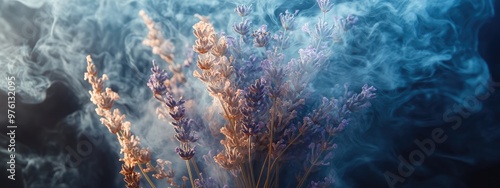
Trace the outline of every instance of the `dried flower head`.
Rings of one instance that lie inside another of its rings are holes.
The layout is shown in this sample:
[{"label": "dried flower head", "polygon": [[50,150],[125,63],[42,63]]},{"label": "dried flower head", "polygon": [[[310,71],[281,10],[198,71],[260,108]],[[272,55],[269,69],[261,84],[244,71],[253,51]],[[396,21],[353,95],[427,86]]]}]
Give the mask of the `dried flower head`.
[{"label": "dried flower head", "polygon": [[140,164],[144,164],[150,162],[151,160],[151,151],[148,147],[148,149],[142,148],[140,151],[138,158],[139,158],[139,162]]},{"label": "dried flower head", "polygon": [[139,14],[143,20],[149,30],[147,37],[143,42],[143,44],[151,47],[152,49],[153,54],[158,54],[164,60],[172,64],[175,58],[174,56],[175,48],[174,44],[169,40],[164,39],[162,35],[162,33],[158,28],[157,24],[148,16],[144,10],[140,10]]},{"label": "dried flower head", "polygon": [[120,172],[123,176],[124,174],[124,179],[127,188],[139,188],[141,176],[139,173],[134,171],[135,167],[135,165],[132,165],[122,164],[122,169]]},{"label": "dried flower head", "polygon": [[211,24],[201,21],[200,21],[193,26],[194,31],[193,32],[197,39],[195,42],[195,45],[193,45],[193,50],[201,54],[204,54],[208,52],[216,42],[216,36],[214,32],[213,26]]}]

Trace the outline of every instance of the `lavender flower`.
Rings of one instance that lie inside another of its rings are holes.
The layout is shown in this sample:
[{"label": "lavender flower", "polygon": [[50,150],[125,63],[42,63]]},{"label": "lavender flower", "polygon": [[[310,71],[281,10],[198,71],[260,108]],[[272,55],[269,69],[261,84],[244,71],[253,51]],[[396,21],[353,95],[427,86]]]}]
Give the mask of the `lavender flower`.
[{"label": "lavender flower", "polygon": [[[174,128],[175,133],[174,137],[180,142],[181,147],[176,149],[176,151],[181,158],[185,160],[188,160],[194,156],[195,152],[194,148],[190,148],[189,144],[197,141],[198,140],[191,129],[191,124],[192,120],[185,117],[185,109],[184,105],[185,101],[181,98],[177,100],[172,96],[171,92],[164,82],[166,81],[167,75],[163,69],[162,71],[154,60],[153,62],[153,68],[151,68],[152,74],[147,84],[153,92],[156,99],[163,103],[168,110],[168,115],[175,121],[171,122],[171,123]],[[162,112],[161,116],[166,116],[167,112]]]},{"label": "lavender flower", "polygon": [[325,13],[329,12],[332,9],[333,5],[334,4],[331,4],[330,0],[317,0],[317,2],[322,12]]},{"label": "lavender flower", "polygon": [[242,132],[246,134],[247,135],[253,136],[255,135],[259,132],[262,125],[258,124],[254,122],[253,122],[251,118],[247,118],[248,116],[249,115],[244,113],[244,117],[245,116],[242,122]]},{"label": "lavender flower", "polygon": [[181,147],[177,147],[175,151],[183,160],[189,160],[194,156],[196,152],[194,147],[192,148],[184,144],[181,144]]},{"label": "lavender flower", "polygon": [[260,79],[256,79],[258,80],[255,80],[254,84],[250,85],[250,87],[248,87],[248,92],[246,92],[244,96],[245,96],[247,106],[251,108],[258,108],[258,106],[261,102],[263,98],[264,94],[264,87],[265,87],[262,83]]},{"label": "lavender flower", "polygon": [[333,37],[334,30],[334,26],[328,27],[328,25],[326,22],[322,21],[321,21],[315,25],[314,36],[319,40],[321,40]]},{"label": "lavender flower", "polygon": [[234,31],[239,34],[243,36],[247,34],[250,30],[250,23],[248,19],[246,19],[242,22],[236,25],[235,23],[233,26]]},{"label": "lavender flower", "polygon": [[281,31],[280,30],[279,34],[275,34],[273,37],[273,41],[274,39],[277,43],[279,47],[280,45],[282,51],[283,50],[284,50],[290,47],[290,45],[289,36],[285,36],[285,34]]},{"label": "lavender flower", "polygon": [[349,15],[346,17],[346,21],[348,25],[353,25],[357,23],[358,19],[359,18],[353,15]]},{"label": "lavender flower", "polygon": [[299,52],[300,60],[301,60],[303,64],[311,66],[319,66],[323,64],[326,60],[327,58],[322,51],[320,51],[316,49],[312,46],[309,46],[305,49],[300,49]]},{"label": "lavender flower", "polygon": [[320,19],[319,22],[314,25],[314,30],[311,31],[308,24],[307,23],[302,27],[302,31],[306,32],[311,37],[313,41],[316,46],[320,47],[320,44],[328,44],[329,41],[335,37],[336,31],[333,23],[332,26],[328,26],[328,25],[324,20]]},{"label": "lavender flower", "polygon": [[358,17],[357,17],[353,15],[349,15],[344,19],[346,20],[342,20],[341,28],[345,31],[346,31],[353,27],[358,21]]},{"label": "lavender flower", "polygon": [[333,187],[333,186],[335,182],[335,181],[332,175],[327,175],[329,176],[325,177],[323,181],[317,181],[319,182],[312,181],[310,185],[310,188],[328,188]]},{"label": "lavender flower", "polygon": [[342,119],[338,125],[339,126],[334,127],[333,123],[332,125],[327,125],[325,128],[326,133],[329,133],[327,134],[334,136],[332,135],[336,135],[344,130],[344,129],[349,123],[350,122],[346,119]]},{"label": "lavender flower", "polygon": [[376,97],[376,95],[374,92],[377,90],[372,86],[369,87],[366,83],[362,88],[362,92],[358,94],[354,94],[349,98],[347,100],[346,105],[349,110],[355,112],[360,110],[371,106],[370,100]]},{"label": "lavender flower", "polygon": [[293,14],[286,10],[284,14],[282,13],[279,15],[282,26],[284,29],[285,30],[293,30],[295,29],[294,20],[295,22],[295,17],[298,13],[300,11],[296,10]]},{"label": "lavender flower", "polygon": [[247,88],[244,95],[245,101],[244,105],[240,110],[243,116],[242,125],[242,132],[248,135],[255,135],[259,132],[261,125],[257,121],[257,117],[259,109],[258,109],[262,101],[264,94],[264,85],[262,85],[260,80],[256,80],[254,84]]},{"label": "lavender flower", "polygon": [[[329,144],[325,142],[327,141],[323,141],[321,142],[316,144],[314,143],[310,143],[308,147],[311,151],[311,153],[308,153],[306,162],[310,162],[308,163],[312,166],[327,166],[331,163],[327,162],[333,158],[333,153],[330,151],[334,149],[338,146],[335,144]],[[328,151],[327,153],[323,155],[324,151]]]},{"label": "lavender flower", "polygon": [[200,179],[197,179],[193,182],[195,182],[195,187],[198,188],[218,188],[217,182],[212,178],[210,176],[208,179],[204,179],[202,175],[202,173],[199,174]]},{"label": "lavender flower", "polygon": [[[161,159],[157,159],[156,161],[157,163],[156,167],[154,169],[155,173],[152,176],[159,180],[167,178],[168,179],[174,178],[175,176],[175,172],[172,168],[172,163],[169,161],[165,161]],[[166,180],[169,181],[173,181],[171,180]],[[167,169],[164,168],[167,167]],[[172,186],[171,182],[170,183]]]},{"label": "lavender flower", "polygon": [[171,123],[174,124],[174,130],[176,133],[174,136],[179,142],[184,143],[192,143],[197,141],[199,139],[194,136],[192,130],[191,132],[191,128],[190,121],[188,120],[183,119],[183,120],[176,122]]},{"label": "lavender flower", "polygon": [[161,70],[155,60],[152,61],[153,67],[154,68],[151,68],[152,75],[150,75],[150,79],[148,81],[147,85],[152,91],[155,98],[161,101],[163,101],[163,97],[167,92],[167,85],[166,87],[165,82],[168,78],[168,77],[167,73],[163,70]]},{"label": "lavender flower", "polygon": [[249,15],[249,14],[252,10],[252,5],[248,6],[244,5],[239,5],[234,9],[235,13],[236,11],[240,17],[244,17],[248,15]]},{"label": "lavender flower", "polygon": [[164,101],[166,106],[170,108],[169,109],[173,110],[174,107],[183,105],[185,102],[182,98],[178,100],[175,100],[172,95],[169,94],[164,97]]},{"label": "lavender flower", "polygon": [[[331,0],[316,0],[322,13],[317,23],[310,27],[306,24],[302,29],[308,34],[307,47],[297,50],[288,51],[297,38],[286,31],[298,29],[295,20],[299,12],[286,10],[278,15],[283,30],[277,32],[269,31],[277,26],[263,25],[253,30],[249,15],[252,11],[252,5],[238,5],[234,10],[242,20],[233,24],[234,36],[227,35],[227,31],[216,32],[213,26],[206,20],[193,25],[196,41],[185,63],[188,67],[195,59],[199,70],[194,72],[194,76],[198,78],[205,84],[214,103],[209,114],[196,109],[206,105],[195,105],[203,99],[196,98],[196,94],[187,94],[190,100],[186,103],[179,95],[197,88],[182,87],[170,81],[169,75],[154,62],[147,85],[162,106],[157,111],[158,115],[169,120],[174,130],[174,137],[179,143],[175,151],[181,159],[185,160],[190,178],[184,177],[182,186],[188,186],[187,181],[191,181],[191,186],[199,188],[216,187],[225,183],[235,183],[242,187],[271,187],[289,179],[290,172],[285,172],[286,177],[280,177],[285,168],[306,161],[303,167],[305,172],[290,183],[301,187],[308,184],[312,187],[332,187],[333,177],[322,179],[307,177],[312,173],[329,164],[334,156],[336,136],[346,128],[355,118],[350,118],[350,114],[371,106],[370,102],[375,96],[376,89],[372,86],[364,85],[359,93],[349,92],[347,86],[343,96],[338,99],[315,96],[312,89],[317,86],[313,79],[332,52],[331,43],[340,41],[347,32],[359,19],[354,16],[326,18],[326,13],[332,10],[333,4]],[[112,132],[117,134],[123,130],[120,137],[129,138],[125,144],[131,153],[129,163],[147,164],[147,172],[157,171],[152,177],[167,179],[168,184],[174,187],[178,186],[171,165],[159,160],[154,168],[149,162],[152,156],[150,149],[139,149],[139,138],[131,135],[129,122],[122,122],[124,116],[119,113],[111,113],[110,108],[118,96],[110,90],[103,94],[102,80],[87,76],[97,74],[95,67],[89,67],[86,77],[92,83],[96,96],[103,98],[98,106],[108,110],[114,117],[101,120]],[[194,156],[197,152],[195,146],[198,136],[196,131],[213,134],[201,143],[205,146],[214,146],[215,141],[221,144],[207,150],[217,150],[216,156],[209,153],[203,156],[206,162],[203,167],[210,165],[219,165],[222,169],[230,171],[236,180],[227,179],[224,173],[218,177],[222,182],[217,182],[211,178],[204,179],[198,171],[209,168],[198,168]],[[139,186],[139,175],[130,164],[123,169],[126,176],[126,182],[133,186]],[[189,117],[208,124],[209,129],[204,129],[191,119]],[[196,181],[192,176],[191,162],[199,175]],[[179,67],[170,67],[171,72],[182,72]],[[338,95],[342,95],[342,89],[335,89],[339,91]],[[189,113],[191,109],[195,109],[194,115]],[[166,47],[166,43],[156,45]]]},{"label": "lavender flower", "polygon": [[272,155],[271,155],[273,159],[275,159],[283,152],[287,145],[287,142],[282,138],[280,139],[276,142],[272,143]]},{"label": "lavender flower", "polygon": [[257,47],[265,47],[268,43],[270,36],[269,38],[269,33],[267,30],[267,25],[262,25],[258,30],[254,31],[252,35],[254,38],[254,46]]},{"label": "lavender flower", "polygon": [[181,106],[175,106],[169,113],[172,118],[176,121],[179,121],[184,117],[185,113],[185,109]]}]

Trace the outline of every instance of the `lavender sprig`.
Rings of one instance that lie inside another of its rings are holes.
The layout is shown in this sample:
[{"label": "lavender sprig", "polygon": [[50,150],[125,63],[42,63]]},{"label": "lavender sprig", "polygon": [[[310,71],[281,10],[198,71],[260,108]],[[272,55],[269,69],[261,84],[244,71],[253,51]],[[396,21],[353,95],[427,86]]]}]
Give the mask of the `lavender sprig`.
[{"label": "lavender sprig", "polygon": [[163,97],[167,92],[167,87],[164,82],[168,79],[168,74],[163,70],[161,70],[155,60],[152,61],[153,66],[151,69],[152,75],[151,73],[150,78],[148,81],[147,85],[152,91],[155,98],[160,101],[163,101]]},{"label": "lavender sprig", "polygon": [[331,0],[317,0],[317,2],[320,8],[323,13],[327,13],[328,12],[332,9],[333,5],[330,1]]},{"label": "lavender sprig", "polygon": [[254,46],[257,47],[265,47],[268,43],[270,38],[269,35],[270,34],[267,30],[267,25],[262,25],[260,28],[255,31],[254,31],[252,35],[254,38]]},{"label": "lavender sprig", "polygon": [[358,94],[354,94],[349,98],[348,98],[346,102],[347,108],[351,111],[355,112],[360,110],[371,106],[370,100],[376,97],[376,95],[374,92],[377,90],[372,86],[369,87],[366,83],[362,88],[362,92]]},{"label": "lavender sprig", "polygon": [[242,127],[242,132],[248,135],[252,136],[257,134],[260,130],[262,122],[258,122],[258,112],[260,111],[259,107],[260,107],[263,101],[264,93],[264,86],[261,82],[261,80],[257,79],[254,84],[247,88],[244,95],[245,101],[244,106],[240,109],[243,116]]},{"label": "lavender sprig", "polygon": [[202,173],[199,174],[200,179],[196,179],[195,182],[195,187],[198,188],[218,188],[217,182],[211,177],[207,178],[208,179],[203,178]]},{"label": "lavender sprig", "polygon": [[186,161],[191,159],[195,155],[196,151],[195,152],[195,147],[190,148],[192,147],[189,146],[184,144],[181,144],[181,147],[177,147],[175,151],[182,159]]},{"label": "lavender sprig", "polygon": [[279,15],[282,26],[284,29],[285,30],[294,30],[295,28],[295,23],[294,25],[295,17],[299,12],[297,9],[294,13],[290,13],[287,9],[284,14],[282,13]]},{"label": "lavender sprig", "polygon": [[[181,98],[177,100],[173,97],[169,87],[165,85],[165,81],[167,80],[168,76],[165,71],[160,69],[157,63],[153,59],[153,68],[150,69],[152,73],[149,80],[147,84],[153,92],[154,97],[164,105],[168,110],[168,114],[174,121],[170,123],[174,128],[175,133],[174,137],[180,142],[181,147],[176,148],[176,152],[182,159],[187,160],[191,159],[195,153],[195,147],[191,148],[189,144],[197,141],[197,139],[194,135],[194,133],[191,128],[191,124],[192,120],[185,117],[185,109],[184,105],[185,101]],[[165,116],[165,113],[160,115]]]},{"label": "lavender sprig", "polygon": [[240,17],[244,17],[248,15],[249,15],[249,14],[252,10],[252,5],[247,6],[245,5],[239,5],[234,9],[235,13],[236,11]]},{"label": "lavender sprig", "polygon": [[234,24],[233,26],[233,30],[237,33],[243,36],[245,36],[250,30],[250,24],[249,19],[245,19],[244,21],[237,24]]}]

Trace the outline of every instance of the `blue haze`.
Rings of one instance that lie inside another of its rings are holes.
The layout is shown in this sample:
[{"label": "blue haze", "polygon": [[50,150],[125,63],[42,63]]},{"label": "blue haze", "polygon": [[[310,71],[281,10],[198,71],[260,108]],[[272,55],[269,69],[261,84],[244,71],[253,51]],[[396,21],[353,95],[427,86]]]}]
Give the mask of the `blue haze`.
[{"label": "blue haze", "polygon": [[[339,138],[332,165],[326,170],[312,174],[313,178],[320,179],[328,172],[333,171],[337,187],[389,187],[386,171],[401,176],[398,171],[401,156],[407,160],[412,151],[420,149],[413,141],[432,138],[432,131],[441,127],[448,140],[435,145],[436,149],[402,182],[397,182],[394,187],[499,187],[500,167],[500,86],[499,43],[500,21],[495,11],[500,3],[493,0],[444,0],[440,1],[420,0],[339,0],[327,17],[356,15],[360,21],[348,32],[344,41],[335,46],[326,68],[318,73],[311,86],[315,95],[331,95],[336,84],[350,83],[352,88],[358,88],[366,83],[377,87],[377,96],[371,108],[356,116],[357,122],[349,126]],[[142,142],[152,148],[166,148],[155,150],[153,155],[174,161],[178,158],[173,151],[176,143],[171,141],[172,129],[156,118],[155,109],[156,103],[146,85],[152,60],[160,57],[152,55],[150,47],[141,44],[148,31],[138,13],[141,9],[161,25],[165,38],[172,39],[176,46],[176,57],[182,58],[187,49],[194,41],[191,26],[199,20],[193,14],[209,16],[217,32],[224,31],[232,35],[232,24],[241,20],[234,12],[235,1],[191,1],[135,0],[113,1],[75,0],[0,0],[0,106],[0,112],[5,112],[7,84],[4,78],[11,75],[16,77],[18,94],[17,119],[19,127],[16,140],[17,158],[17,182],[7,180],[5,169],[1,174],[1,187],[83,187],[123,187],[119,158],[119,146],[115,139],[100,122],[89,99],[89,84],[82,79],[86,67],[85,56],[91,54],[100,72],[109,75],[108,85],[121,95],[118,105],[128,116],[133,125],[133,131],[143,138]],[[293,38],[294,46],[286,55],[294,57],[307,40],[300,29],[306,22],[312,25],[321,14],[315,1],[277,1],[255,0],[253,4],[252,31],[262,24],[267,24],[272,32],[278,31],[280,27],[278,14],[287,10],[300,10],[297,20],[298,28]],[[88,154],[82,157],[78,165],[67,162],[71,154],[67,148],[76,148],[84,142],[91,143]],[[0,116],[0,129],[0,162],[7,158],[6,117]],[[204,85],[188,73],[188,82],[201,91],[205,91]],[[198,110],[202,111],[210,102],[204,101]],[[472,104],[471,99],[481,99],[486,92],[490,95]],[[180,162],[178,176],[185,174]],[[247,4],[251,1],[240,1]],[[453,129],[459,123],[459,128]]]}]

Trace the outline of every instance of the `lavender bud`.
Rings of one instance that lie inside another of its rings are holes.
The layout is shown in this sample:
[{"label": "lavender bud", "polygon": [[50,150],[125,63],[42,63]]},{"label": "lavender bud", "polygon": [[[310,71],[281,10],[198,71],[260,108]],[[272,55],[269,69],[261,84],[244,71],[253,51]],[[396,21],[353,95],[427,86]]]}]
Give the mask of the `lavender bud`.
[{"label": "lavender bud", "polygon": [[297,9],[293,14],[286,10],[284,14],[282,13],[280,13],[280,19],[282,26],[285,30],[294,30],[295,28],[294,22],[295,18],[299,11]]},{"label": "lavender bud", "polygon": [[153,94],[158,100],[162,100],[161,96],[165,95],[167,92],[167,85],[166,87],[164,83],[168,78],[168,77],[167,73],[163,70],[161,70],[155,60],[152,61],[153,67],[151,70],[152,74],[151,74],[147,84],[153,93]]},{"label": "lavender bud", "polygon": [[332,8],[333,4],[331,4],[330,0],[317,0],[317,2],[321,10],[321,11],[325,13],[330,11]]},{"label": "lavender bud", "polygon": [[269,38],[269,33],[267,30],[267,25],[262,25],[258,30],[254,31],[252,35],[254,38],[254,46],[259,47],[265,47],[268,43],[270,36]]},{"label": "lavender bud", "polygon": [[239,5],[234,9],[235,11],[236,12],[237,12],[240,17],[244,17],[248,15],[249,15],[249,14],[252,10],[252,5],[248,6],[244,5]]},{"label": "lavender bud", "polygon": [[177,147],[176,149],[176,153],[184,160],[190,160],[193,156],[194,158],[194,156],[196,152],[195,153],[195,148],[190,148],[186,146],[185,146],[182,148]]},{"label": "lavender bud", "polygon": [[250,23],[248,19],[246,19],[242,22],[236,25],[235,23],[233,26],[234,31],[239,34],[244,36],[245,35],[249,32],[250,28]]},{"label": "lavender bud", "polygon": [[353,94],[351,97],[347,99],[346,105],[349,110],[355,112],[371,106],[370,100],[376,97],[376,94],[374,93],[376,90],[373,86],[367,87],[369,86],[365,84],[362,88],[362,92],[358,94]]},{"label": "lavender bud", "polygon": [[353,15],[348,15],[345,20],[345,23],[343,27],[345,31],[346,30],[347,30],[353,27],[358,21],[358,17],[357,17]]},{"label": "lavender bud", "polygon": [[185,113],[185,108],[184,110],[183,106],[175,106],[171,111],[170,113],[169,111],[170,116],[176,121],[178,121],[182,119],[184,117]]}]

